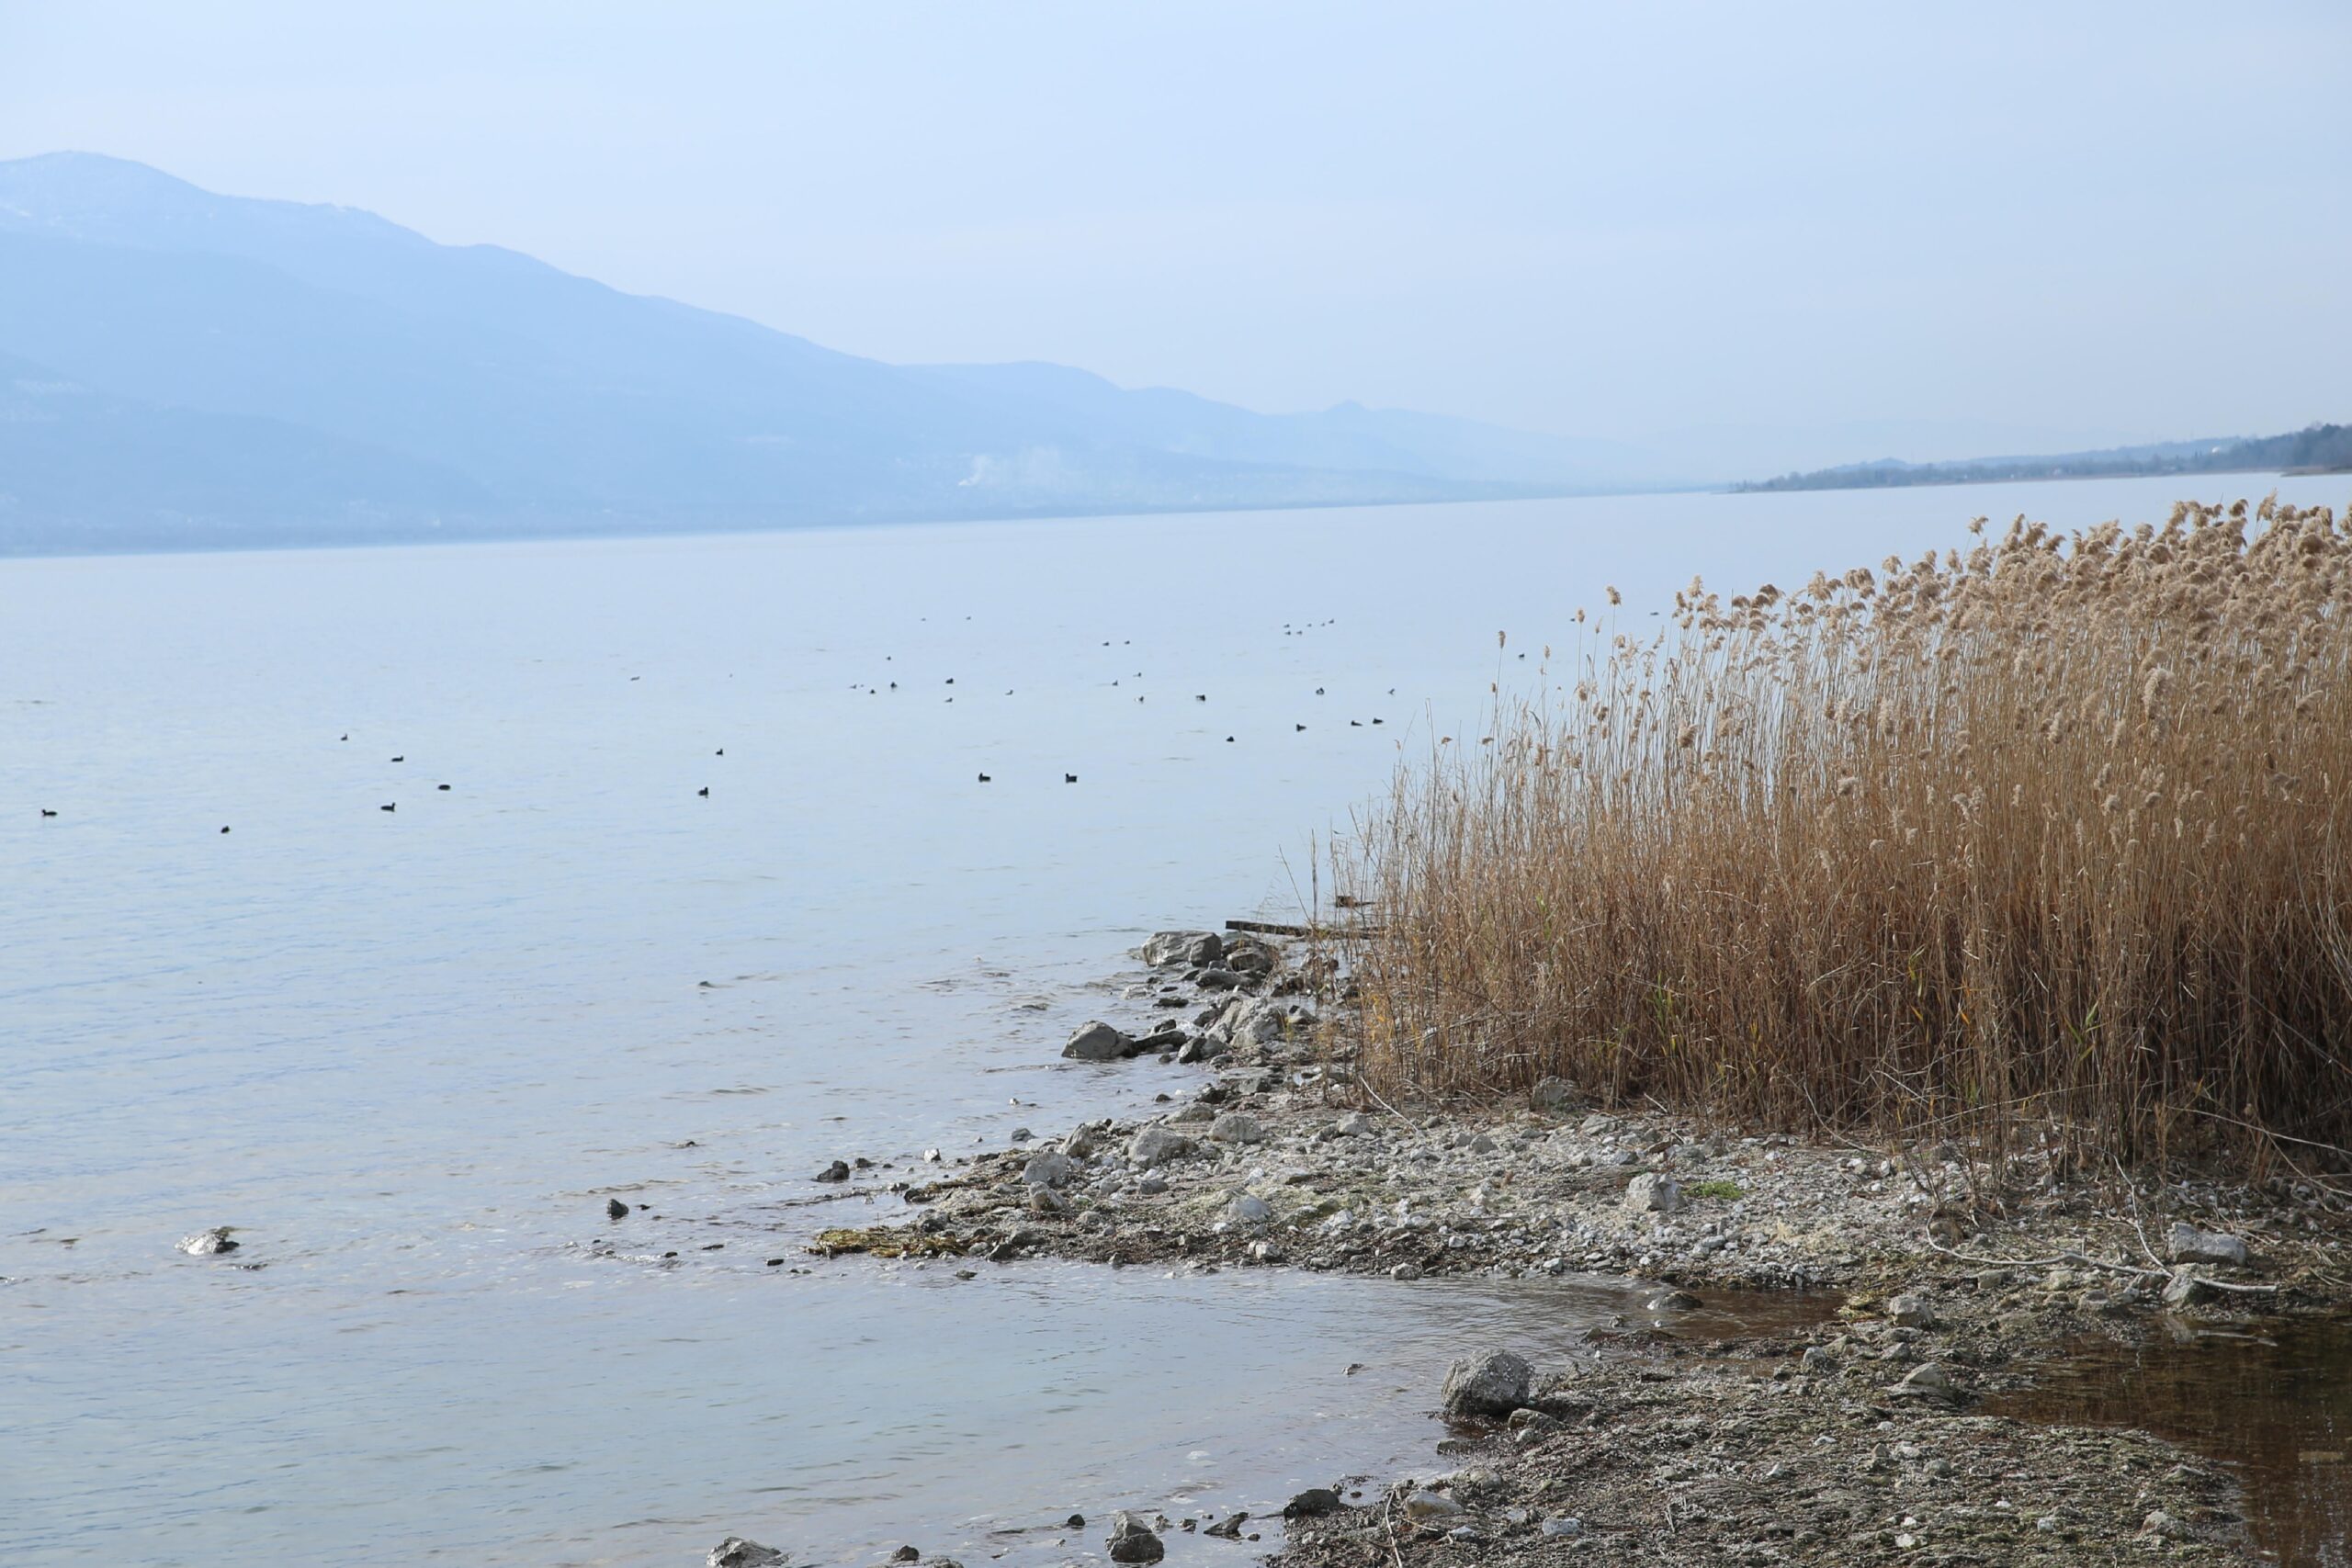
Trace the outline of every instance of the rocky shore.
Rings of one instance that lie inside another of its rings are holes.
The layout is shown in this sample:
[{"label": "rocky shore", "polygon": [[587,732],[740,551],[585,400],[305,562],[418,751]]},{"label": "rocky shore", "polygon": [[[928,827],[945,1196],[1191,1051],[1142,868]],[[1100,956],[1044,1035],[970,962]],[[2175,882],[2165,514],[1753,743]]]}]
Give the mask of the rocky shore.
[{"label": "rocky shore", "polygon": [[[1199,1092],[1145,1122],[1092,1123],[893,1185],[912,1210],[902,1224],[820,1235],[817,1250],[1001,1259],[1037,1255],[1200,1269],[1286,1267],[1391,1277],[1626,1275],[1648,1282],[1641,1312],[1592,1333],[1567,1364],[1531,1369],[1503,1346],[1469,1346],[1445,1392],[1444,1473],[1333,1489],[1294,1505],[1284,1557],[1300,1564],[1474,1563],[1572,1557],[1596,1562],[1969,1562],[2247,1560],[2255,1549],[2231,1472],[2143,1433],[2046,1426],[1990,1413],[2085,1339],[2240,1333],[2277,1314],[2340,1313],[2352,1299],[2352,1207],[2336,1192],[2285,1175],[2258,1187],[2077,1170],[2056,1142],[1994,1168],[1960,1143],[1865,1145],[1719,1126],[1654,1105],[1603,1105],[1555,1079],[1515,1101],[1437,1108],[1385,1105],[1352,1074],[1341,989],[1329,963],[1262,937],[1170,931],[1144,946],[1148,976],[1125,993],[1134,1016],[1081,1028],[1064,1055],[1101,1062],[1147,1054],[1204,1065]],[[1781,1292],[1786,1326],[1724,1340],[1693,1331],[1708,1299]]]}]

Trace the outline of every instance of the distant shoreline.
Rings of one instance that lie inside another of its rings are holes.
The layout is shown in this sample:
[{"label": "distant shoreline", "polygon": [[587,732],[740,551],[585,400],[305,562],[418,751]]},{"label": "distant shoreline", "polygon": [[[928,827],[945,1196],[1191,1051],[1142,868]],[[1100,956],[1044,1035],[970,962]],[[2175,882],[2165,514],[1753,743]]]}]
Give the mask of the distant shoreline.
[{"label": "distant shoreline", "polygon": [[2214,474],[2276,472],[2282,477],[2311,477],[2352,472],[2352,426],[2317,423],[2300,431],[2265,437],[2225,437],[2043,456],[2009,456],[1916,464],[1891,458],[1807,471],[1793,471],[1773,479],[1741,482],[1730,492],[1746,493],[2092,479],[2184,478]]}]

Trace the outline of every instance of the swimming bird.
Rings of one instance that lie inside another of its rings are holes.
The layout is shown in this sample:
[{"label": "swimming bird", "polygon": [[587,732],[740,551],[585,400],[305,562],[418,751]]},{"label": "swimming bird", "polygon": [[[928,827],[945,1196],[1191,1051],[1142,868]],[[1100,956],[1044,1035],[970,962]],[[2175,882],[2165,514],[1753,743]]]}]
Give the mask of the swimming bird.
[{"label": "swimming bird", "polygon": [[1208,700],[1205,694],[1196,694],[1196,701],[1204,702]]},{"label": "swimming bird", "polygon": [[[227,825],[223,825],[219,831],[222,834],[227,834],[231,831],[231,828]],[[390,807],[385,808],[390,810]]]},{"label": "swimming bird", "polygon": [[630,1211],[628,1205],[617,1199],[610,1199],[607,1203],[606,1212],[608,1218],[616,1221],[625,1217]]},{"label": "swimming bird", "polygon": [[379,810],[388,813],[396,811],[396,803],[387,803],[379,807]]},{"label": "swimming bird", "polygon": [[1295,732],[1303,732],[1308,728],[1302,723],[1299,723],[1295,726]]},{"label": "swimming bird", "polygon": [[345,733],[339,737],[340,741],[347,742],[349,734]]},{"label": "swimming bird", "polygon": [[698,791],[698,795],[702,797],[707,797],[710,793],[708,786],[703,786]]},{"label": "swimming bird", "polygon": [[991,782],[991,776],[983,772],[978,774],[978,782],[984,784]]},{"label": "swimming bird", "polygon": [[391,762],[396,763],[404,762],[405,759],[404,754],[393,756],[390,760]]},{"label": "swimming bird", "polygon": [[446,783],[436,785],[438,791],[444,792],[447,792],[451,790],[452,786]]},{"label": "swimming bird", "polygon": [[1326,694],[1324,687],[1317,687],[1315,694],[1318,696]]},{"label": "swimming bird", "polygon": [[55,818],[60,814],[51,808],[40,808],[40,815],[43,818]]},{"label": "swimming bird", "polygon": [[723,757],[725,754],[725,749],[722,747],[716,750],[715,755]]},{"label": "swimming bird", "polygon": [[1078,776],[1074,773],[1065,773],[1065,783],[1072,784],[1078,782]]}]

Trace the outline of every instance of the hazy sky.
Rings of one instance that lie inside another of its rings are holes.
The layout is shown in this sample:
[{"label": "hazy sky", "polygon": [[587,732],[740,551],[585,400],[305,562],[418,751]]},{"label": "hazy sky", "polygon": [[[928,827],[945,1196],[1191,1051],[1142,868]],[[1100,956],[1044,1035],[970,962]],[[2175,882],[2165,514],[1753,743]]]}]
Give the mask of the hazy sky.
[{"label": "hazy sky", "polygon": [[2352,415],[2352,4],[1841,6],[1215,4],[459,5],[16,4],[0,0],[0,157],[72,147],[143,160],[217,190],[364,206],[447,242],[495,241],[622,287],[735,311],[840,348],[895,360],[1051,359],[1279,411],[1355,398],[1573,434],[1634,435],[1723,423],[1808,425],[1891,418],[2131,437],[2267,431]]}]

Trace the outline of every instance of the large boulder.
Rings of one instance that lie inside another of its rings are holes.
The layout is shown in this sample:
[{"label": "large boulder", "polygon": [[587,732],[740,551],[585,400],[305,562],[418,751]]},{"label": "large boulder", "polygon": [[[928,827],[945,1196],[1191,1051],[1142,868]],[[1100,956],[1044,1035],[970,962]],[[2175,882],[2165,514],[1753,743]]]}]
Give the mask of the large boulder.
[{"label": "large boulder", "polygon": [[1159,1562],[1165,1554],[1164,1545],[1147,1522],[1135,1514],[1123,1510],[1114,1514],[1107,1540],[1108,1554],[1113,1562],[1126,1564],[1146,1564]]},{"label": "large boulder", "polygon": [[2168,1249],[2172,1262],[2182,1264],[2201,1264],[2244,1267],[2250,1261],[2246,1243],[2240,1237],[2223,1233],[2205,1231],[2185,1223],[2174,1223],[2167,1235]]},{"label": "large boulder", "polygon": [[1442,1402],[1448,1416],[1505,1417],[1527,1403],[1534,1377],[1532,1366],[1521,1357],[1506,1350],[1492,1350],[1454,1361],[1443,1384]]},{"label": "large boulder", "polygon": [[1629,1183],[1624,1195],[1625,1207],[1636,1213],[1675,1213],[1686,1206],[1682,1191],[1672,1177],[1662,1173],[1645,1173],[1634,1177]]},{"label": "large boulder", "polygon": [[1059,1152],[1048,1150],[1040,1152],[1031,1157],[1023,1169],[1023,1180],[1030,1186],[1044,1189],[1058,1189],[1068,1184],[1074,1171],[1074,1164],[1069,1156]]},{"label": "large boulder", "polygon": [[786,1553],[744,1538],[729,1536],[709,1551],[707,1558],[707,1568],[772,1568],[786,1562]]},{"label": "large boulder", "polygon": [[1224,1213],[1232,1223],[1258,1227],[1271,1222],[1273,1216],[1273,1210],[1264,1200],[1245,1191],[1233,1195]]},{"label": "large boulder", "polygon": [[1190,1155],[1197,1148],[1193,1140],[1164,1125],[1153,1124],[1139,1129],[1130,1141],[1127,1151],[1130,1163],[1140,1168],[1150,1168]]},{"label": "large boulder", "polygon": [[1317,1020],[1312,1010],[1294,998],[1249,997],[1238,998],[1228,1003],[1206,1032],[1235,1045],[1265,1045],[1288,1038],[1305,1039]]},{"label": "large boulder", "polygon": [[1132,1037],[1106,1023],[1096,1021],[1084,1025],[1072,1035],[1063,1049],[1062,1055],[1068,1059],[1099,1062],[1123,1060],[1134,1053],[1135,1043]]},{"label": "large boulder", "polygon": [[1142,945],[1141,957],[1147,964],[1156,967],[1179,964],[1199,966],[1216,963],[1224,953],[1224,942],[1216,932],[1202,931],[1171,931],[1156,933]]},{"label": "large boulder", "polygon": [[1557,1077],[1545,1077],[1538,1081],[1530,1091],[1530,1105],[1539,1112],[1554,1115],[1563,1115],[1575,1108],[1579,1100],[1575,1084]]},{"label": "large boulder", "polygon": [[1208,1131],[1208,1136],[1216,1142],[1237,1144],[1256,1144],[1264,1142],[1268,1135],[1263,1124],[1255,1117],[1244,1111],[1231,1111],[1216,1117]]}]

